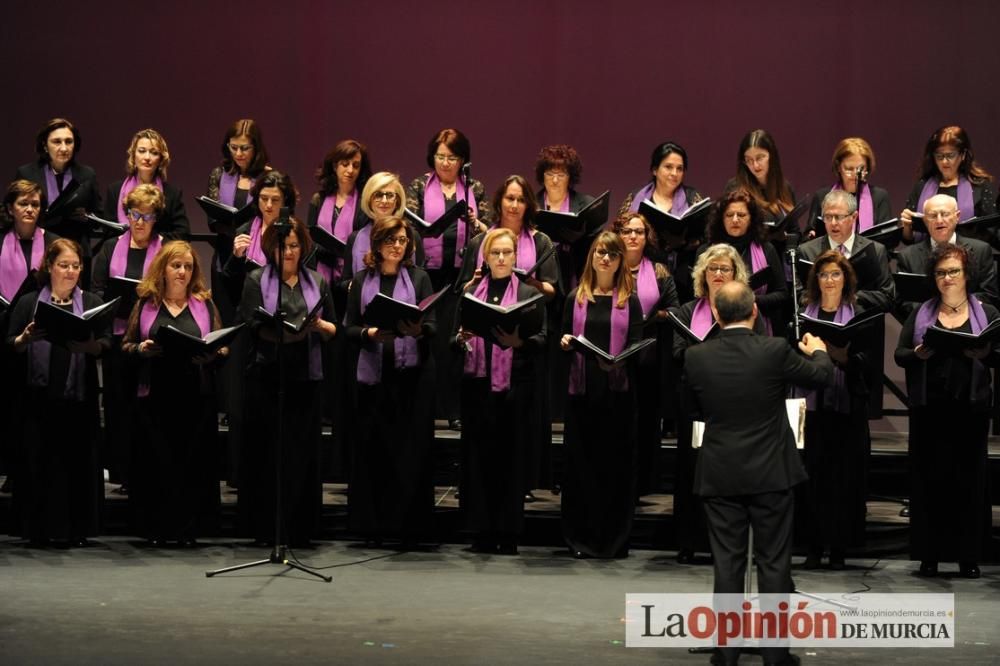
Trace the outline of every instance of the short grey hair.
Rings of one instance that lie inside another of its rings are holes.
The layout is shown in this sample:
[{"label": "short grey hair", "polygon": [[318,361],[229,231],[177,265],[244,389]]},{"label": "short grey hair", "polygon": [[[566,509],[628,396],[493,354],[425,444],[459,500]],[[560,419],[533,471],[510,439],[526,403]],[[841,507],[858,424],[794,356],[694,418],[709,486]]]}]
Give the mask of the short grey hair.
[{"label": "short grey hair", "polygon": [[833,189],[825,195],[822,201],[822,210],[825,210],[829,205],[846,204],[848,214],[852,214],[857,211],[857,199],[853,194],[841,189]]}]

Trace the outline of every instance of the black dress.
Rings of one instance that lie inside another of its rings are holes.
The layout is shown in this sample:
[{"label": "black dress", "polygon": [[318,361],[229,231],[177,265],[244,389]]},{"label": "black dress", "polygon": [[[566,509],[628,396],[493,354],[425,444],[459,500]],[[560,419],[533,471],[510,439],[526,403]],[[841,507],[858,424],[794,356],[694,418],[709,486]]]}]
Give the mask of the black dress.
[{"label": "black dress", "polygon": [[[910,559],[930,562],[949,561],[976,563],[983,559],[989,537],[992,517],[988,480],[988,438],[992,393],[987,368],[1000,366],[1000,357],[994,348],[983,363],[964,357],[935,354],[925,361],[916,357],[913,336],[918,309],[913,311],[904,324],[895,354],[896,363],[905,369],[908,394],[910,398],[909,457],[911,473],[910,524]],[[982,304],[988,321],[998,319],[1000,313],[990,305]],[[967,320],[957,331],[971,332],[971,324]]]},{"label": "black dress", "polygon": [[[352,431],[354,442],[351,466],[348,512],[350,529],[374,541],[390,538],[409,543],[431,536],[434,501],[433,456],[433,396],[435,392],[434,362],[429,346],[437,331],[436,314],[432,309],[423,319],[421,337],[417,340],[418,366],[411,368],[395,368],[393,345],[382,345],[381,382],[366,384],[357,381],[357,358],[362,350],[374,351],[378,348],[364,333],[365,326],[361,310],[361,292],[367,272],[356,275],[349,293],[344,323],[351,346],[349,372],[354,393],[351,403],[355,421]],[[433,293],[430,279],[423,269],[409,267],[409,273],[417,302]],[[398,276],[381,275],[378,292],[392,296]]]},{"label": "black dress", "polygon": [[[256,269],[246,276],[240,307],[241,318],[250,328],[251,346],[244,382],[246,386],[244,443],[242,454],[239,502],[243,529],[258,541],[271,543],[275,537],[275,494],[277,469],[279,368],[276,359],[276,344],[261,338],[262,324],[255,314],[264,301],[261,291],[261,277],[265,269]],[[319,469],[322,405],[321,378],[310,372],[310,337],[313,344],[323,346],[320,335],[313,333],[302,341],[284,344],[281,351],[285,391],[280,447],[282,452],[280,468],[282,482],[283,524],[282,542],[292,545],[307,545],[317,527],[322,503],[322,487]],[[294,288],[280,281],[282,305],[290,322],[308,313],[302,286],[302,274],[309,269],[301,268],[299,281]],[[309,272],[317,286],[322,306],[322,319],[332,322],[337,321],[331,294],[326,282],[318,273]]]},{"label": "black dress", "polygon": [[[542,317],[540,331],[523,339],[524,345],[513,351],[509,389],[499,391],[491,390],[491,361],[494,345],[485,344],[485,377],[463,374],[461,398],[463,463],[461,489],[461,504],[467,528],[475,534],[476,546],[487,552],[499,547],[513,550],[522,532],[524,491],[529,486],[526,477],[532,452],[537,450],[544,384],[540,384],[538,367],[546,349],[546,325]],[[486,295],[489,302],[499,303],[510,283],[510,278],[489,281]],[[516,300],[523,301],[538,293],[532,286],[519,282]],[[454,328],[457,333],[461,308]]]},{"label": "black dress", "polygon": [[[135,399],[136,422],[134,450],[134,472],[130,481],[130,500],[133,505],[138,533],[147,539],[188,541],[217,532],[220,504],[214,374],[213,366],[198,366],[188,358],[157,357],[144,361],[133,355],[138,365],[138,374],[149,389],[148,395]],[[162,304],[148,334],[154,340],[159,327],[170,325],[188,334],[201,337],[202,333],[188,307],[174,317]],[[126,336],[125,342],[137,344],[141,342],[137,328]],[[213,329],[218,327],[218,315],[213,303],[207,302],[214,323]],[[141,300],[136,307],[141,308],[146,302]]]},{"label": "black dress", "polygon": [[[28,385],[28,363],[23,364],[24,372],[14,380],[22,385],[19,428],[12,433],[17,442],[16,468],[13,474],[13,504],[16,517],[13,532],[33,541],[73,542],[99,533],[103,486],[97,447],[99,426],[96,363],[88,354],[84,357],[83,400],[67,396],[65,390],[71,366],[71,354],[64,348],[52,345],[46,387]],[[33,317],[39,293],[34,293],[19,300],[8,322],[7,344],[11,346]],[[83,309],[100,306],[101,300],[93,293],[83,292]],[[110,329],[96,336],[105,350],[110,344]]]},{"label": "black dress", "polygon": [[[561,500],[563,535],[571,550],[584,556],[603,558],[624,557],[628,555],[628,544],[634,512],[636,443],[635,432],[635,380],[632,368],[626,367],[629,388],[623,391],[613,390],[609,375],[594,360],[585,357],[585,385],[582,395],[568,395],[565,428],[566,467]],[[590,303],[584,333],[589,340],[604,349],[610,349],[611,296],[595,296],[595,303]],[[629,330],[627,344],[637,343],[641,334],[642,311],[637,297],[633,294],[629,300]],[[562,334],[571,334],[576,290],[566,300]]]}]

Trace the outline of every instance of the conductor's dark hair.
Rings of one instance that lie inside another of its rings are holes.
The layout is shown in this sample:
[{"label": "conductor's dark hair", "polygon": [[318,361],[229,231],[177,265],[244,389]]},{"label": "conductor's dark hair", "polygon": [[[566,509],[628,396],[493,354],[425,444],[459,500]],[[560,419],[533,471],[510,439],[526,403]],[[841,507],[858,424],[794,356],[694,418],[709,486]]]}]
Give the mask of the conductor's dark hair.
[{"label": "conductor's dark hair", "polygon": [[725,325],[750,319],[753,313],[753,307],[755,300],[753,291],[745,283],[733,281],[722,286],[716,294],[714,303],[720,325]]},{"label": "conductor's dark hair", "polygon": [[46,122],[36,135],[36,141],[35,146],[39,164],[48,164],[50,160],[47,149],[47,140],[49,135],[55,130],[65,128],[70,130],[73,136],[73,157],[70,161],[71,164],[75,159],[82,147],[82,138],[78,129],[74,126],[72,122],[64,118],[54,118]]},{"label": "conductor's dark hair", "polygon": [[282,172],[275,170],[265,171],[254,184],[251,192],[255,198],[259,198],[261,190],[272,187],[278,188],[282,193],[284,200],[284,206],[288,208],[290,213],[294,214],[294,209],[297,202],[298,193],[290,177]]},{"label": "conductor's dark hair", "polygon": [[715,206],[708,229],[708,238],[710,243],[725,243],[730,238],[725,228],[725,213],[730,205],[736,203],[743,203],[747,207],[750,217],[750,222],[746,236],[751,240],[762,244],[766,238],[766,232],[756,198],[748,191],[741,188],[737,188],[724,194]]},{"label": "conductor's dark hair", "polygon": [[[313,243],[308,228],[305,223],[294,217],[289,217],[288,222],[292,228],[289,233],[294,233],[300,246],[299,266],[300,270],[312,253]],[[275,254],[279,247],[280,235],[276,224],[270,224],[263,232],[261,236],[261,249],[270,264],[280,269],[281,265],[276,263]]]},{"label": "conductor's dark hair", "polygon": [[259,126],[253,119],[238,119],[226,131],[221,145],[222,161],[222,167],[224,171],[234,173],[237,167],[229,147],[230,140],[236,137],[247,136],[254,148],[254,156],[247,169],[247,176],[253,178],[261,174],[266,168],[269,160],[268,155]]},{"label": "conductor's dark hair", "polygon": [[688,167],[688,160],[686,152],[683,147],[676,143],[671,141],[667,141],[658,145],[653,149],[650,160],[650,171],[652,172],[657,170],[659,166],[665,158],[672,154],[676,154],[680,156],[682,160],[684,170],[686,171]]},{"label": "conductor's dark hair", "polygon": [[360,158],[360,169],[355,185],[356,192],[362,192],[372,174],[372,169],[367,148],[364,144],[352,139],[339,141],[325,157],[323,163],[316,173],[320,189],[320,196],[324,198],[338,192],[338,183],[336,175],[336,168],[340,161],[352,159],[356,156]]},{"label": "conductor's dark hair", "polygon": [[572,189],[579,183],[582,173],[582,163],[576,149],[571,146],[562,144],[543,147],[537,156],[535,168],[536,180],[540,185],[544,185],[544,175],[546,171],[554,169],[565,169],[568,175],[568,188]]},{"label": "conductor's dark hair", "polygon": [[471,159],[471,148],[469,140],[461,131],[451,128],[447,128],[441,130],[434,135],[429,142],[427,147],[426,160],[428,166],[433,170],[435,167],[435,155],[439,145],[443,143],[453,153],[461,159],[463,163],[468,163]]}]

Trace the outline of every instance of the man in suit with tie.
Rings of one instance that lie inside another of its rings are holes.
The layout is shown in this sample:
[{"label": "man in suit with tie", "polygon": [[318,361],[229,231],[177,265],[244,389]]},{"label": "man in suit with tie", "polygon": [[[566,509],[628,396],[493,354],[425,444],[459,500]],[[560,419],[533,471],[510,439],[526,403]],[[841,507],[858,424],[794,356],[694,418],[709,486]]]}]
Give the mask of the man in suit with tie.
[{"label": "man in suit with tie", "polygon": [[[714,593],[739,593],[743,590],[749,527],[753,528],[759,593],[791,593],[793,585],[790,575],[793,515],[793,487],[807,478],[787,419],[785,401],[790,384],[814,389],[832,383],[834,369],[822,340],[807,333],[799,344],[802,356],[781,339],[753,334],[752,327],[758,314],[752,291],[745,284],[733,281],[723,286],[716,295],[714,311],[722,329],[717,337],[688,349],[685,359],[686,389],[705,425],[702,447],[694,478],[694,492],[703,497],[714,563]],[[785,647],[761,649],[766,663],[798,663]],[[737,663],[739,648],[723,648],[713,659],[713,663]]]}]

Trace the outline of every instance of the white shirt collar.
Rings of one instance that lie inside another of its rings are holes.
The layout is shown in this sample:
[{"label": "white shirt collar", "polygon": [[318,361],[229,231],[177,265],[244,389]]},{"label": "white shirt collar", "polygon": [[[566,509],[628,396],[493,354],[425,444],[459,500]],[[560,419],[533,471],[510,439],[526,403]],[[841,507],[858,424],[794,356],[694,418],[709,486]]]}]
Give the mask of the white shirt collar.
[{"label": "white shirt collar", "polygon": [[[856,236],[853,232],[849,237],[843,244],[845,248],[848,255],[853,254],[853,247],[855,240]],[[829,241],[831,250],[835,250],[840,246],[833,239],[828,236]]]}]

